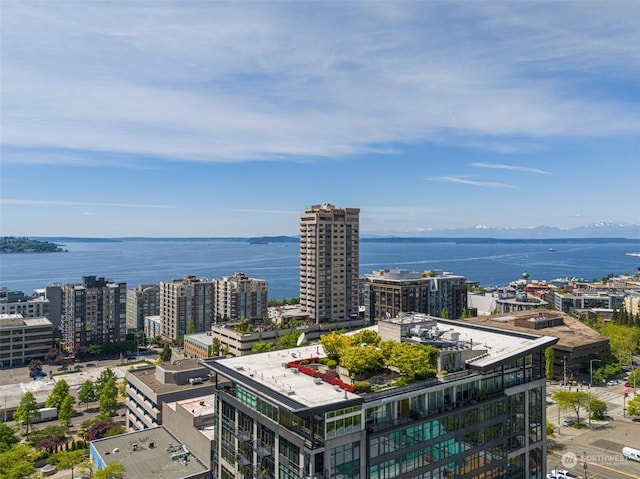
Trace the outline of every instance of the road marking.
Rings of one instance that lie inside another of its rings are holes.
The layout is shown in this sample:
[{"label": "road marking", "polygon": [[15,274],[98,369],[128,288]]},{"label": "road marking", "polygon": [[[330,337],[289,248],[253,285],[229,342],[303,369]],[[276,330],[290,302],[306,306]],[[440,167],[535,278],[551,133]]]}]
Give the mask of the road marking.
[{"label": "road marking", "polygon": [[[638,479],[637,475],[630,474],[619,470],[608,467],[600,464],[587,461],[581,461],[584,465],[584,463],[592,465],[609,471],[612,472],[626,476],[627,476],[633,479]],[[560,457],[563,455],[552,450],[548,450],[548,453]]]}]

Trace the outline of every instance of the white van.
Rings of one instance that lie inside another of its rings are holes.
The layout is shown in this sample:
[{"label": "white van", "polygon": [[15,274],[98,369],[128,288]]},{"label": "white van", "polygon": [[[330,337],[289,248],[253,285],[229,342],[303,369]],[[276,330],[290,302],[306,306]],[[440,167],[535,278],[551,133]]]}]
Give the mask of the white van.
[{"label": "white van", "polygon": [[623,456],[627,459],[628,459],[640,462],[640,450],[629,447],[623,447],[622,452]]}]

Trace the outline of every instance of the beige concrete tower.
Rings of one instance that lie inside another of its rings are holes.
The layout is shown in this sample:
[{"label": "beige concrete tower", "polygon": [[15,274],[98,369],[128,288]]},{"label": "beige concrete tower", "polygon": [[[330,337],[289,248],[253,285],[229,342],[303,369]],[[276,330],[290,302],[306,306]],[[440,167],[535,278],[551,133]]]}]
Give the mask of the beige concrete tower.
[{"label": "beige concrete tower", "polygon": [[357,316],[358,312],[359,244],[359,208],[337,208],[329,203],[310,207],[300,216],[300,305],[316,323],[323,323],[347,320]]}]

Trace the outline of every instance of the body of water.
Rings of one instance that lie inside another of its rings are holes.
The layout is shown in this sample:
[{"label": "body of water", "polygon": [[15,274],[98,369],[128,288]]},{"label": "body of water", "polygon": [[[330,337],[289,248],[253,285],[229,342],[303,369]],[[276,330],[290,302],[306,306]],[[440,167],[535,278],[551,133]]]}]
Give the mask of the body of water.
[{"label": "body of water", "polygon": [[[215,239],[181,240],[177,239],[153,240],[136,239],[111,242],[62,242],[67,253],[0,254],[0,286],[28,293],[56,282],[63,284],[80,283],[83,276],[91,275],[107,277],[117,282],[126,282],[129,289],[141,284],[154,284],[191,274],[212,279],[243,271],[249,277],[269,280],[269,298],[295,297],[299,295],[299,248],[297,243],[252,244],[246,241]],[[438,269],[461,275],[484,286],[500,286],[520,278],[526,270],[532,280],[550,280],[561,277],[600,278],[608,274],[634,274],[640,266],[640,258],[624,254],[640,251],[640,240],[581,240],[542,241],[489,241],[431,240],[423,242],[362,241],[360,252],[360,274],[384,268],[397,268],[415,271]]]}]

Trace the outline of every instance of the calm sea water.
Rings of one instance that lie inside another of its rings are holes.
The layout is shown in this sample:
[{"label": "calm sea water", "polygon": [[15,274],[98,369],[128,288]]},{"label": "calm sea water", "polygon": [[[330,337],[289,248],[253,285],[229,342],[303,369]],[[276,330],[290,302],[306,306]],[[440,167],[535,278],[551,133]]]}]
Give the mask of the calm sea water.
[{"label": "calm sea water", "polygon": [[[215,240],[127,240],[116,242],[64,242],[67,253],[0,255],[0,286],[29,293],[52,283],[79,283],[85,275],[103,276],[118,282],[127,282],[127,287],[132,288],[140,284],[155,284],[190,274],[211,279],[243,272],[250,277],[269,280],[269,298],[298,297],[299,248],[297,243],[251,244],[247,241]],[[545,242],[511,242],[463,243],[451,241],[415,243],[361,242],[360,269],[361,274],[384,268],[398,268],[416,271],[439,269],[463,276],[484,286],[506,285],[528,271],[531,279],[549,280],[561,277],[599,278],[610,273],[617,274],[635,273],[640,265],[640,257],[625,256],[626,252],[640,252],[640,240],[611,241],[595,240],[561,240]]]}]

